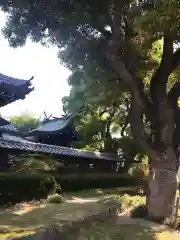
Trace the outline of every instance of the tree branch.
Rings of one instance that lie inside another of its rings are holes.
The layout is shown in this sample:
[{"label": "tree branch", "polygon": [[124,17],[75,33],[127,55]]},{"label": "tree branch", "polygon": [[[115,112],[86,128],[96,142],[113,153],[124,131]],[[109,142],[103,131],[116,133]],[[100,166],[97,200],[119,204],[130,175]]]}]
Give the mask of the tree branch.
[{"label": "tree branch", "polygon": [[169,76],[172,71],[173,67],[173,40],[171,36],[164,36],[163,52],[162,57],[160,64],[158,68],[154,74],[151,80],[150,87],[150,93],[153,105],[153,110],[157,113],[154,117],[155,127],[156,128],[154,132],[155,134],[155,139],[156,145],[163,149],[169,147],[167,146],[172,146],[173,142],[174,123],[173,112],[169,105],[167,104],[168,98],[167,89],[167,85]]},{"label": "tree branch", "polygon": [[172,38],[168,36],[164,36],[163,52],[162,57],[160,64],[158,68],[154,74],[151,80],[150,89],[151,98],[154,104],[159,104],[159,102],[167,100],[166,83],[167,85],[169,74],[170,74],[172,70],[173,54],[173,42]]},{"label": "tree branch", "polygon": [[114,70],[130,91],[132,99],[131,100],[131,108],[129,116],[130,120],[132,134],[134,138],[135,143],[138,145],[141,150],[147,152],[148,155],[152,158],[157,158],[157,157],[154,151],[148,146],[146,137],[145,136],[144,131],[144,127],[142,114],[143,108],[143,104],[141,100],[140,94],[137,82],[136,81],[128,71],[124,63],[120,57],[118,57],[118,52],[120,47],[121,37],[120,32],[121,12],[122,10],[120,1],[115,1],[114,15],[114,19],[112,25],[112,39],[109,43],[106,56],[107,58],[110,62]]}]

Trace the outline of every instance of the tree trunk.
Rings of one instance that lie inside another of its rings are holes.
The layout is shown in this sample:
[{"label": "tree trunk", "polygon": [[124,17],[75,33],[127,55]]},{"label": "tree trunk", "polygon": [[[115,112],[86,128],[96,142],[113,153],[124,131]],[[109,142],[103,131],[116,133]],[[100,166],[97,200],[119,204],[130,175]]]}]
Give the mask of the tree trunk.
[{"label": "tree trunk", "polygon": [[174,197],[176,192],[177,184],[177,180],[176,176],[177,172],[177,162],[175,158],[175,154],[171,155],[172,154],[168,154],[165,156],[161,156],[159,160],[158,161],[153,159],[151,159],[149,163],[150,167],[150,169],[148,179],[148,193],[147,200],[148,218],[157,221],[162,221],[171,216],[172,212],[172,207]]}]

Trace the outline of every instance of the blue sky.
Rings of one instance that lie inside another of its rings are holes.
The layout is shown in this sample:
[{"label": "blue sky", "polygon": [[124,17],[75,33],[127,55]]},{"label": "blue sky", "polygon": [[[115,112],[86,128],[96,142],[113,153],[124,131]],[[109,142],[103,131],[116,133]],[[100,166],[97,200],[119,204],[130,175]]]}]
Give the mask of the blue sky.
[{"label": "blue sky", "polygon": [[[29,39],[24,47],[14,49],[9,47],[7,39],[5,40],[0,31],[0,73],[17,78],[27,79],[27,80],[34,76],[34,80],[32,82],[34,86],[35,90],[27,96],[25,100],[20,100],[15,102],[0,109],[0,114],[6,117],[12,115],[18,115],[22,113],[27,112],[39,116],[45,111],[49,114],[53,113],[53,116],[59,116],[63,113],[62,108],[61,98],[69,93],[70,88],[67,83],[67,79],[70,73],[69,70],[60,65],[59,60],[57,57],[57,49],[54,47],[46,48],[36,43],[32,43]],[[0,30],[4,26],[6,17],[4,13],[0,10]]]}]

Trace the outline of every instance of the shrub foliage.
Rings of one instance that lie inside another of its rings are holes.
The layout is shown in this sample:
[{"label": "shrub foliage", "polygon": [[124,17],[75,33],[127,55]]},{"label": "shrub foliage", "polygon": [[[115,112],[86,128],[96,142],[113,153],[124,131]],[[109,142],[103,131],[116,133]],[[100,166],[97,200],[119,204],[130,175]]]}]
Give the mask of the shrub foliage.
[{"label": "shrub foliage", "polygon": [[9,173],[1,173],[0,176],[0,204],[6,204],[10,203],[14,204],[21,201],[25,201],[38,200],[46,198],[51,194],[54,194],[56,190],[56,182],[54,178],[50,176],[46,175],[29,174]]},{"label": "shrub foliage", "polygon": [[137,186],[138,182],[135,177],[126,174],[116,173],[97,173],[95,174],[70,174],[62,176],[58,175],[54,176],[58,184],[59,183],[61,187],[63,192],[74,191],[87,189],[104,188],[124,187],[128,187]]}]

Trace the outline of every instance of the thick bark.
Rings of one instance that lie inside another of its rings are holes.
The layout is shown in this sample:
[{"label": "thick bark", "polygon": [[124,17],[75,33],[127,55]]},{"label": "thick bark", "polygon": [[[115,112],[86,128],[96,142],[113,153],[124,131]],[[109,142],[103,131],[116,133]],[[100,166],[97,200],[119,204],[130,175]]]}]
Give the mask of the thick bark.
[{"label": "thick bark", "polygon": [[[143,85],[138,83],[134,77],[128,71],[119,53],[121,41],[121,37],[119,29],[119,24],[121,21],[121,11],[120,1],[115,1],[114,8],[114,19],[112,23],[112,38],[109,42],[106,56],[121,81],[125,84],[131,95],[131,107],[128,115],[131,128],[131,132],[135,142],[142,151],[146,152],[150,160],[149,164],[150,166],[150,171],[148,183],[149,187],[148,199],[147,204],[149,217],[155,219],[160,220],[166,218],[171,214],[173,199],[175,194],[176,188],[177,156],[174,150],[174,131],[175,127],[174,110],[171,103],[170,105],[168,99],[167,85],[169,77],[173,70],[179,66],[180,62],[180,49],[173,53],[173,39],[170,34],[164,36],[163,52],[161,62],[158,68],[151,79],[150,90],[151,101],[150,103],[143,93],[144,91]],[[144,119],[143,121],[144,114],[150,123],[153,138],[150,144],[144,130]]]},{"label": "thick bark", "polygon": [[177,182],[176,176],[177,172],[177,163],[175,154],[173,150],[169,149],[165,152],[167,153],[162,154],[159,161],[152,159],[149,160],[150,168],[150,170],[148,178],[148,194],[147,199],[148,217],[153,220],[161,221],[171,216],[172,212],[173,202],[174,197],[176,192]]},{"label": "thick bark", "polygon": [[[131,127],[132,134],[135,141],[140,148],[146,152],[151,159],[149,179],[148,183],[149,187],[149,191],[147,205],[149,218],[156,220],[161,220],[165,218],[169,217],[172,211],[172,204],[176,189],[176,156],[172,149],[171,151],[168,150],[167,156],[161,156],[157,151],[153,149],[147,144],[147,140],[144,131],[144,127],[142,115],[143,110],[144,107],[142,103],[138,88],[133,78],[126,71],[124,64],[119,59],[111,58],[111,63],[114,68],[120,77],[124,77],[129,88],[132,96],[131,103],[131,110],[129,115]],[[174,127],[173,114],[172,109],[166,104],[166,100],[159,103],[158,125],[159,129],[158,129],[160,137],[159,138],[158,144],[160,144],[160,149],[166,148],[173,145],[172,143],[172,139]]]}]

